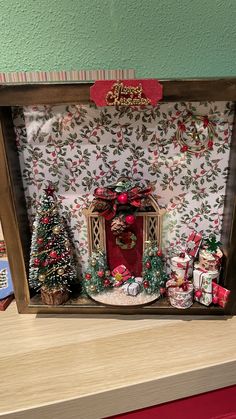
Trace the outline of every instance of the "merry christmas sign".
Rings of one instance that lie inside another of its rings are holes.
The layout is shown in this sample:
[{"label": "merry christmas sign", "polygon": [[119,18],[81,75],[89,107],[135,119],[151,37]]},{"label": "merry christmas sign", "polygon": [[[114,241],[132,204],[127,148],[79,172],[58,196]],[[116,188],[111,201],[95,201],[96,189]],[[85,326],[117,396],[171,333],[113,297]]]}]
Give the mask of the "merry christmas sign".
[{"label": "merry christmas sign", "polygon": [[144,80],[127,80],[117,81],[113,80],[105,81],[96,81],[94,85],[90,89],[90,99],[95,102],[96,106],[146,106],[151,105],[155,106],[159,100],[161,100],[163,95],[162,92],[162,85],[155,79],[148,79]]}]

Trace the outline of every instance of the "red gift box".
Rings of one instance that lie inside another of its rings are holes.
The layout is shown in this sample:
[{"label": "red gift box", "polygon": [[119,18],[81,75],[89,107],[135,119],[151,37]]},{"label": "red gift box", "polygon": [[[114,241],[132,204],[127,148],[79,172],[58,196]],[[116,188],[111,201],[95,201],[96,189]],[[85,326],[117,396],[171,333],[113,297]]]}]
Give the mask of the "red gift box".
[{"label": "red gift box", "polygon": [[214,282],[212,283],[213,287],[213,299],[217,299],[217,304],[224,308],[228,300],[230,293],[230,291],[223,287],[219,285]]},{"label": "red gift box", "polygon": [[196,257],[197,254],[201,244],[202,239],[202,235],[198,233],[194,232],[192,232],[189,236],[187,240],[187,244],[186,251],[187,254],[193,257]]},{"label": "red gift box", "polygon": [[120,265],[113,269],[112,274],[112,275],[116,282],[115,282],[114,286],[119,286],[124,282],[130,278],[131,278],[131,274],[129,270],[127,269],[125,265]]}]

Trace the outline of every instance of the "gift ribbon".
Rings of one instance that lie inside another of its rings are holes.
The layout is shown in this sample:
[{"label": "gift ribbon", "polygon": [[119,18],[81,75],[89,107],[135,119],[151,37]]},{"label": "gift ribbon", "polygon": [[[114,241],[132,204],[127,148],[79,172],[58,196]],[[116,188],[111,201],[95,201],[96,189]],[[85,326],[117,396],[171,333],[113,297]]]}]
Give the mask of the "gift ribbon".
[{"label": "gift ribbon", "polygon": [[[194,291],[198,291],[198,290],[205,294],[209,294],[212,295],[212,292],[208,291],[207,291],[203,288],[202,287],[203,275],[207,272],[201,271],[199,277],[199,288],[196,290]],[[201,298],[200,296],[199,300]]]},{"label": "gift ribbon", "polygon": [[[175,285],[173,282],[171,285],[167,285],[167,288],[174,288],[178,287],[183,289],[182,290],[187,292],[188,290],[189,292],[189,287],[191,283],[190,281],[183,281],[182,284],[178,284],[176,281]],[[183,288],[184,285],[187,285],[187,289],[185,291]]]},{"label": "gift ribbon", "polygon": [[119,267],[113,269],[112,274],[113,278],[114,277],[118,284],[120,284],[125,281],[129,279],[131,276],[130,272],[129,271],[124,265],[120,265]]},{"label": "gift ribbon", "polygon": [[[177,268],[183,269],[185,270],[184,274],[184,278],[185,277],[189,276],[186,274],[188,274],[189,264],[190,261],[187,261],[185,264],[177,262]],[[185,258],[185,252],[181,252],[179,255],[180,258]]]},{"label": "gift ribbon", "polygon": [[[192,239],[191,237],[191,241],[195,243],[195,247],[192,249],[187,247],[186,251],[189,255],[190,252],[194,252],[195,256],[196,256],[198,248],[200,247],[201,239],[202,241],[202,236],[197,233],[194,233],[194,235]],[[188,242],[187,245],[188,247]],[[196,238],[197,236],[197,240]]]},{"label": "gift ribbon", "polygon": [[[99,204],[104,201],[106,202],[106,208],[99,213],[107,220],[113,219],[116,214],[117,210],[117,206],[116,199],[121,194],[106,187],[103,188],[96,188],[94,192],[95,202],[95,207],[97,205],[99,210]],[[141,201],[143,197],[150,195],[152,191],[152,187],[149,187],[142,189],[138,187],[134,187],[128,191],[124,191],[124,193],[127,193],[128,199],[127,203],[137,208],[141,207]]]}]

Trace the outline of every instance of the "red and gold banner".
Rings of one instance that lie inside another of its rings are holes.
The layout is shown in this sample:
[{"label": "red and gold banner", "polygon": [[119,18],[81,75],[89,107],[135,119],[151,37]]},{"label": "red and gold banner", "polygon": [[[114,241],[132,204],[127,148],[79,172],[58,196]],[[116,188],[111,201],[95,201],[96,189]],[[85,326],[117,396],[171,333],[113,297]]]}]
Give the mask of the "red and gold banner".
[{"label": "red and gold banner", "polygon": [[118,81],[112,80],[100,81],[96,81],[94,85],[90,89],[90,99],[95,102],[96,106],[146,106],[150,105],[154,106],[162,99],[163,95],[163,89],[161,84],[155,79],[145,79],[143,80],[124,80]]}]

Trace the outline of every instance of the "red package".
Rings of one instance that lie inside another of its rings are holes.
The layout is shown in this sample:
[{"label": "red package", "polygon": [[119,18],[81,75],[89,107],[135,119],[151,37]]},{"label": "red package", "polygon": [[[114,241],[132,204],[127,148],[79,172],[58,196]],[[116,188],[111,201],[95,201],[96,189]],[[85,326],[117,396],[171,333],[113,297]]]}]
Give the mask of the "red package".
[{"label": "red package", "polygon": [[228,300],[230,293],[230,291],[214,282],[212,283],[213,287],[213,301],[214,303],[219,305],[224,308]]},{"label": "red package", "polygon": [[116,282],[114,286],[118,286],[122,284],[124,282],[130,278],[131,278],[131,274],[129,270],[127,269],[125,265],[120,265],[115,268],[114,268],[112,272],[112,276],[113,276]]},{"label": "red package", "polygon": [[200,233],[192,232],[189,236],[187,240],[186,253],[191,256],[194,257],[196,257],[200,247],[202,239],[202,235]]}]

